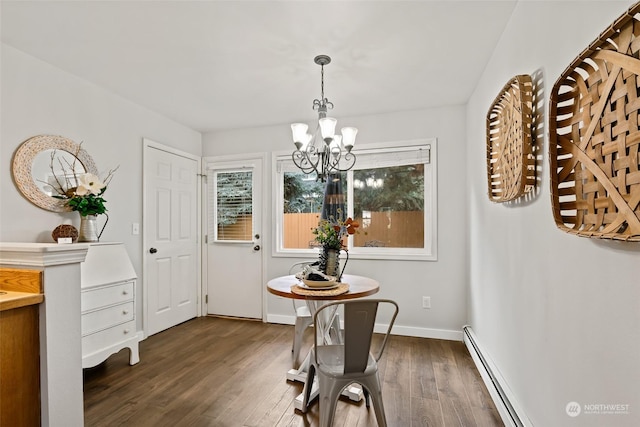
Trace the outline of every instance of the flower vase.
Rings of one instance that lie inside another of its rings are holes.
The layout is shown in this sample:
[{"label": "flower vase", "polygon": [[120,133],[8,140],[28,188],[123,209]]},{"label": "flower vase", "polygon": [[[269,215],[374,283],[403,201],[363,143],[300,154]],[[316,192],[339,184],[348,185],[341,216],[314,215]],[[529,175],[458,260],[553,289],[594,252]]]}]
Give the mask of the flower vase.
[{"label": "flower vase", "polygon": [[335,249],[331,248],[323,247],[319,255],[319,269],[324,273],[330,276],[336,277],[339,281],[341,278],[345,268],[348,261],[348,252],[344,249],[347,258],[341,271],[340,266],[340,253],[343,249]]},{"label": "flower vase", "polygon": [[339,273],[339,250],[323,247],[319,255],[319,263],[320,271],[328,275],[332,276],[337,277]]},{"label": "flower vase", "polygon": [[79,231],[78,242],[98,242],[99,238],[97,222],[97,215],[88,215],[82,216],[81,214],[81,219]]}]

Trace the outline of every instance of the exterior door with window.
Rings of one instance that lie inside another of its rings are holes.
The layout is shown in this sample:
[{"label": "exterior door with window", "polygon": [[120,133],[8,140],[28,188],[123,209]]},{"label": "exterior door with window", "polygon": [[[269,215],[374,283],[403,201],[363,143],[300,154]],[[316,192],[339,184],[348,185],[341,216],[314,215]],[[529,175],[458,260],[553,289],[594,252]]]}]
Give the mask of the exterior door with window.
[{"label": "exterior door with window", "polygon": [[261,204],[262,158],[249,158],[248,159],[220,162],[212,161],[206,165],[207,183],[207,208],[208,226],[206,251],[207,255],[207,314],[247,318],[262,319],[263,294],[262,265],[263,261],[261,231]]}]

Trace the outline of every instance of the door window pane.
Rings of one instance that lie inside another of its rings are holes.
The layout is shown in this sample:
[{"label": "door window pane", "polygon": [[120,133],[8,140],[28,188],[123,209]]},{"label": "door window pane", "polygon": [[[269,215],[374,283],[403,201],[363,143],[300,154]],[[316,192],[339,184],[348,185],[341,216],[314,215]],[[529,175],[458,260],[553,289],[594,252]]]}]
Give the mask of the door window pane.
[{"label": "door window pane", "polygon": [[217,172],[215,175],[216,206],[215,235],[215,241],[252,241],[253,237],[252,198],[252,172],[248,171],[239,172],[235,171],[233,172]]}]

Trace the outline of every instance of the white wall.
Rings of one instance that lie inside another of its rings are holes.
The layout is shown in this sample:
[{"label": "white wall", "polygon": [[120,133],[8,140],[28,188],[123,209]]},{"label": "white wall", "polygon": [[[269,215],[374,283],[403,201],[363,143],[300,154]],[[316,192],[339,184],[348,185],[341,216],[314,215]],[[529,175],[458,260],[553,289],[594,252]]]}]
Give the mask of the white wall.
[{"label": "white wall", "polygon": [[[438,261],[349,260],[346,272],[373,277],[381,282],[381,290],[377,296],[396,299],[400,306],[400,313],[396,324],[401,332],[419,336],[443,337],[461,339],[461,327],[466,323],[466,264],[467,227],[465,218],[467,190],[465,186],[466,172],[464,167],[465,111],[462,106],[362,117],[338,117],[339,123],[355,126],[359,129],[357,145],[433,137],[438,138]],[[289,123],[278,126],[238,130],[205,134],[203,138],[203,156],[210,156],[248,152],[269,153],[292,150]],[[297,260],[290,258],[272,257],[269,250],[266,265],[266,279],[286,274],[291,264]],[[292,310],[290,301],[268,294],[268,316],[291,316]],[[273,207],[268,196],[264,207],[266,214],[266,224],[273,224]],[[266,238],[263,242],[265,248],[271,248],[272,230],[268,227],[261,234]],[[428,310],[422,308],[422,296],[431,296],[432,308]],[[271,189],[271,164],[266,171],[267,188]]]},{"label": "white wall", "polygon": [[[96,162],[98,169],[105,172],[120,165],[105,195],[110,220],[100,240],[124,242],[138,276],[138,291],[142,290],[142,234],[133,236],[131,232],[131,223],[142,223],[142,139],[145,137],[196,155],[201,155],[201,134],[54,67],[2,43],[1,95],[0,198],[0,242],[53,242],[51,231],[66,220],[71,220],[75,226],[80,226],[77,212],[65,213],[48,212],[32,204],[19,193],[11,178],[11,161],[14,152],[22,142],[31,137],[42,134],[62,135],[78,143],[83,142],[83,146]],[[100,226],[105,218],[102,214],[98,220]],[[140,299],[138,313],[142,313]]]},{"label": "white wall", "polygon": [[[538,2],[520,1],[467,108],[467,161],[469,193],[470,259],[469,320],[481,344],[485,348],[532,423],[537,426],[640,426],[640,244],[603,241],[572,236],[557,229],[553,221],[549,185],[548,136],[548,117],[549,93],[558,77],[577,55],[631,5],[630,1],[568,2]],[[533,200],[510,204],[492,204],[487,196],[485,152],[485,119],[487,110],[504,84],[514,76],[522,73],[537,74],[544,95],[542,116],[544,139],[539,161],[541,184]],[[629,404],[630,415],[581,415],[571,419],[565,412],[566,404],[572,401],[582,404]]]}]

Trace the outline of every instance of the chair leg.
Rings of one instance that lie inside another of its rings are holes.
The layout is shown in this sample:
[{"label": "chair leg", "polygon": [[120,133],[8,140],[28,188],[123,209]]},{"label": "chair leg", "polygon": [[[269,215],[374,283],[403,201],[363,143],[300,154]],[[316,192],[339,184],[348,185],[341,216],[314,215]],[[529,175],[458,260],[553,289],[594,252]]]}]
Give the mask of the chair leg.
[{"label": "chair leg", "polygon": [[308,369],[307,378],[303,390],[303,399],[302,412],[306,414],[310,401],[310,395],[313,388],[313,384],[315,377],[315,371],[316,373],[315,365],[310,364]]},{"label": "chair leg", "polygon": [[321,372],[318,372],[320,405],[320,427],[329,427],[333,426],[333,421],[335,414],[337,403],[344,387],[351,383],[352,381],[345,382],[324,376]]},{"label": "chair leg", "polygon": [[369,390],[364,393],[369,393],[372,399],[373,399],[374,409],[377,421],[379,427],[387,427],[386,417],[379,380],[377,374],[362,381],[363,390]]}]

